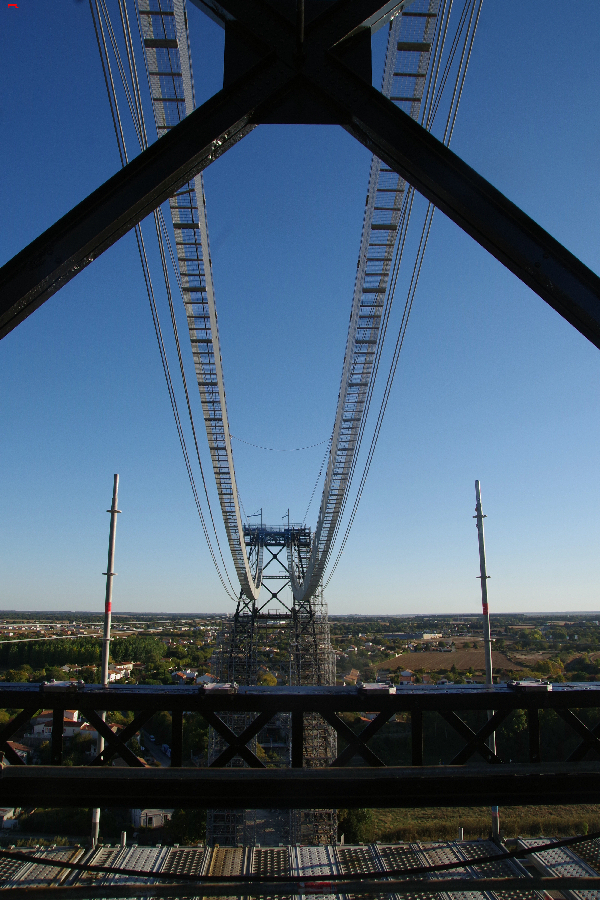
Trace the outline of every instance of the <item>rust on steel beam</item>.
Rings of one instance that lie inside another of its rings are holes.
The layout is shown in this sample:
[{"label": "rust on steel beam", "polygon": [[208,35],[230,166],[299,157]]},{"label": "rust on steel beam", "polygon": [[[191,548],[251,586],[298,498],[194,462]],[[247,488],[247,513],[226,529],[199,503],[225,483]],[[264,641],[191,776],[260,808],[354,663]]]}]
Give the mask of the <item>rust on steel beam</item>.
[{"label": "rust on steel beam", "polygon": [[512,765],[485,767],[422,767],[291,769],[194,768],[128,769],[78,767],[6,767],[0,774],[0,802],[7,806],[128,806],[134,808],[149,806],[163,807],[291,808],[380,808],[544,804],[600,803],[600,763],[589,762],[576,764]]}]

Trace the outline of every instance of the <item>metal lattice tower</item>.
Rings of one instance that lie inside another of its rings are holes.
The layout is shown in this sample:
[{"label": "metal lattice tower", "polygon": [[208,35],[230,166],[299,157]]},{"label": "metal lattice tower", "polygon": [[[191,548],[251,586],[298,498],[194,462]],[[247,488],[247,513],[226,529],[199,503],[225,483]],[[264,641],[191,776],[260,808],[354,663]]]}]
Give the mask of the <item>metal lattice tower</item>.
[{"label": "metal lattice tower", "polygon": [[[262,647],[276,634],[286,647],[287,667],[280,669],[280,682],[293,685],[335,685],[335,659],[331,644],[327,610],[321,586],[313,598],[298,603],[290,594],[289,562],[305,559],[310,551],[312,539],[310,529],[300,525],[272,528],[262,525],[246,526],[244,531],[248,549],[262,544],[265,557],[263,572],[263,592],[269,596],[260,602],[241,596],[231,624],[220,636],[220,648],[212,658],[212,674],[220,681],[241,684],[256,684]],[[210,844],[229,845],[259,843],[263,845],[290,841],[307,844],[329,843],[336,840],[337,824],[335,809],[281,812],[254,810],[238,811],[222,809],[208,811],[207,840]],[[304,719],[304,739],[303,766],[312,768],[329,765],[337,754],[336,732],[317,715],[306,715]],[[290,766],[291,724],[289,713],[278,717],[249,746],[256,753],[257,743],[270,748],[271,764]],[[254,714],[222,715],[223,720],[237,735],[252,722]],[[224,748],[224,741],[211,729],[209,744],[209,764],[215,761]],[[237,756],[230,765],[245,765]]]}]

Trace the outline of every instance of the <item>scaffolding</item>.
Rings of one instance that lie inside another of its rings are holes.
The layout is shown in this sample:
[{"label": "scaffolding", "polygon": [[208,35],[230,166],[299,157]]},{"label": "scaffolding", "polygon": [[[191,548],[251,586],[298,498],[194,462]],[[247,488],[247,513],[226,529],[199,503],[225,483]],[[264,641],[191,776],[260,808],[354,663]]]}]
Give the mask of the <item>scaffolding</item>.
[{"label": "scaffolding", "polygon": [[[277,678],[280,683],[291,685],[335,685],[335,657],[331,646],[328,616],[322,585],[312,598],[296,601],[290,597],[289,564],[300,567],[310,552],[312,537],[310,529],[300,525],[272,528],[262,524],[255,526],[244,526],[244,533],[249,555],[260,546],[264,552],[263,587],[266,598],[259,602],[241,595],[233,618],[219,636],[218,647],[211,661],[211,673],[218,681],[248,685],[257,684],[262,666],[274,637],[279,646],[283,645],[285,661],[279,660]],[[213,809],[207,813],[207,842],[212,845],[237,846],[244,844],[277,845],[281,843],[328,844],[336,841],[337,823],[335,810],[294,810],[290,811]],[[338,753],[335,731],[316,714],[306,714],[304,718],[303,767],[315,768],[329,765]],[[291,766],[291,719],[287,712],[277,717],[253,739],[250,748],[272,766]],[[239,734],[256,718],[253,713],[238,715],[224,714],[220,717],[234,733]],[[225,747],[225,741],[211,728],[209,738],[209,766],[216,760]],[[227,765],[245,766],[239,755]]]},{"label": "scaffolding", "polygon": [[[322,583],[312,599],[294,603],[292,655],[292,685],[335,685],[335,655],[331,646],[328,613]],[[310,768],[328,767],[337,755],[337,737],[334,730],[316,713],[305,713],[303,721],[303,767]],[[291,842],[295,844],[311,845],[336,843],[337,837],[337,819],[336,810],[328,809],[292,810],[292,829]]]}]

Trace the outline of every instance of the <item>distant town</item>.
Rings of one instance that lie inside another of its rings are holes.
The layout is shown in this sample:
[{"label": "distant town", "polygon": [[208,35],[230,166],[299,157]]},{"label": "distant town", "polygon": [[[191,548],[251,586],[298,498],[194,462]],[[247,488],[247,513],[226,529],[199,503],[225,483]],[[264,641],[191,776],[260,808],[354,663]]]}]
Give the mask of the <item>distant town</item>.
[{"label": "distant town", "polygon": [[[482,620],[480,616],[437,616],[410,617],[330,616],[331,643],[336,660],[336,679],[339,684],[377,681],[437,683],[441,678],[456,683],[482,680],[485,669]],[[191,683],[210,678],[210,663],[220,632],[230,619],[224,615],[179,616],[124,614],[113,617],[109,681],[145,684]],[[521,615],[499,615],[492,618],[494,677],[500,681],[526,677],[548,677],[556,681],[596,679],[600,674],[600,614],[563,616]],[[6,612],[0,620],[0,681],[82,680],[89,683],[98,682],[103,624],[101,616],[73,613],[27,614]],[[259,684],[288,683],[287,633],[279,622],[265,622],[259,647]]]}]

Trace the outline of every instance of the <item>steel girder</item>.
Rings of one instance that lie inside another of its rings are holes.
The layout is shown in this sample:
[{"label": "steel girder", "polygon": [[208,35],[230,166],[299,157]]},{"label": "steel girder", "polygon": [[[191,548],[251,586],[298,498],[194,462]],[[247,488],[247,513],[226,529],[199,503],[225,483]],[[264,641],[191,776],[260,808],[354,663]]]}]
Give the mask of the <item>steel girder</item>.
[{"label": "steel girder", "polygon": [[409,767],[325,769],[157,768],[104,768],[37,766],[7,766],[0,774],[0,796],[5,806],[99,806],[204,808],[208,807],[285,809],[338,808],[404,808],[565,803],[575,804],[600,802],[600,764],[593,762],[576,764],[516,765],[481,767]]},{"label": "steel girder", "polygon": [[[506,686],[464,685],[438,689],[408,686],[391,695],[379,686],[360,688],[304,686],[288,688],[221,685],[207,689],[188,687],[82,685],[75,687],[17,683],[0,686],[0,707],[23,710],[0,730],[0,749],[15,763],[0,773],[0,800],[6,805],[40,805],[140,806],[153,805],[301,809],[376,806],[380,807],[600,802],[600,763],[585,761],[586,754],[600,751],[600,725],[584,721],[572,711],[600,709],[600,683],[553,685],[550,691],[540,684],[524,691]],[[88,767],[61,769],[63,710],[74,706],[100,730],[99,709],[137,709],[135,719],[118,735],[104,725],[107,747]],[[156,711],[170,709],[173,719],[171,769],[142,769],[125,744]],[[41,706],[53,710],[52,767],[29,767],[10,755],[8,742]],[[207,769],[182,768],[183,724],[185,710],[200,713],[222,736],[220,754]],[[292,769],[265,769],[251,745],[258,732],[281,712],[292,714]],[[372,737],[398,712],[410,712],[412,766],[386,766],[367,744]],[[507,764],[489,750],[487,738],[513,710],[526,710],[529,734],[529,763]],[[449,765],[423,766],[423,714],[438,712],[465,743]],[[304,768],[304,729],[316,714],[348,744],[326,768]],[[554,709],[580,740],[565,761],[540,762],[545,752],[540,743],[539,711]],[[344,711],[379,713],[360,733],[353,732],[338,714]],[[491,719],[471,728],[463,717],[465,711],[491,709],[497,710]],[[102,766],[117,754],[132,768],[116,770]],[[235,733],[227,724],[231,717],[244,718],[243,733]],[[222,768],[237,754],[250,768]],[[359,768],[349,765],[359,756],[366,765]],[[489,765],[471,764],[477,754]]]},{"label": "steel girder", "polygon": [[310,19],[309,12],[323,7],[307,7],[307,18],[286,16],[287,5],[278,10],[263,0],[191,0],[230,27],[248,48],[248,59],[257,62],[130,163],[0,269],[0,338],[9,332],[80,271],[183,185],[262,121],[338,122],[497,258],[594,344],[600,348],[600,279],[508,199],[354,71],[359,49],[365,54],[361,34],[386,22],[404,6],[404,0],[382,4],[381,0],[336,0]]}]

